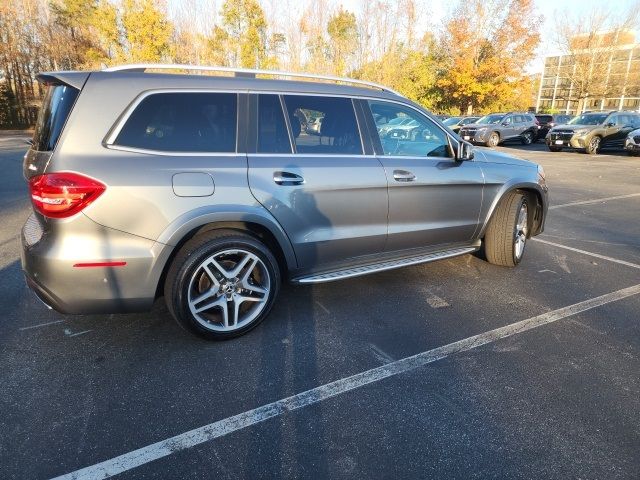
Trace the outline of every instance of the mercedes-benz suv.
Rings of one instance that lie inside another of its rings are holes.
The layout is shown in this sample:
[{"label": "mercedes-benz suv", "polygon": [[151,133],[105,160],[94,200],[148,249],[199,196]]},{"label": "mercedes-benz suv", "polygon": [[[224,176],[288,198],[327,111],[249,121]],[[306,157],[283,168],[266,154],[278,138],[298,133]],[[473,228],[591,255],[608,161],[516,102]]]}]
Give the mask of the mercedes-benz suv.
[{"label": "mercedes-benz suv", "polygon": [[[467,254],[482,248],[488,262],[513,267],[522,260],[528,238],[543,231],[548,202],[544,171],[538,165],[490,150],[474,150],[421,107],[386,87],[357,80],[318,77],[322,82],[281,80],[273,77],[306,77],[310,74],[239,70],[225,68],[170,65],[133,65],[92,72],[53,72],[38,76],[47,89],[30,150],[25,155],[24,170],[34,210],[22,230],[22,265],[28,283],[44,302],[63,313],[129,312],[150,309],[155,299],[163,296],[172,315],[185,329],[212,340],[242,335],[262,321],[276,302],[281,280],[307,284],[332,281]],[[384,125],[411,124],[411,134],[381,135]],[[220,71],[230,76],[157,73],[171,69],[195,72]],[[322,126],[313,132],[304,126],[312,118]]]}]

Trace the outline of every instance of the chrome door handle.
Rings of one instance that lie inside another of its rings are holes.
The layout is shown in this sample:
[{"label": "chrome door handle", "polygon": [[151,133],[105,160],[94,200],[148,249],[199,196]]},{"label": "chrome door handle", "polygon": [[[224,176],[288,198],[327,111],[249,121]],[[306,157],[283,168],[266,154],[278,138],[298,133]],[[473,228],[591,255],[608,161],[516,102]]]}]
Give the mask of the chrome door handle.
[{"label": "chrome door handle", "polygon": [[276,184],[285,186],[300,185],[304,184],[306,182],[302,176],[290,172],[282,171],[276,171],[273,175],[273,179]]},{"label": "chrome door handle", "polygon": [[411,172],[403,170],[394,170],[393,172],[393,176],[396,181],[401,182],[407,182],[414,181],[417,177]]}]

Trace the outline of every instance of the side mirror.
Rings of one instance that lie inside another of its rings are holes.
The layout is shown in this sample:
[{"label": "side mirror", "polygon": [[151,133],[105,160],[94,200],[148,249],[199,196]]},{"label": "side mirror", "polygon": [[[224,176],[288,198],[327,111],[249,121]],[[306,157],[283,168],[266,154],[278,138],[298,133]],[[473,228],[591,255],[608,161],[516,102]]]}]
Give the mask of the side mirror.
[{"label": "side mirror", "polygon": [[456,160],[461,161],[466,161],[474,159],[474,150],[473,145],[469,143],[464,141],[460,141],[457,153]]},{"label": "side mirror", "polygon": [[605,127],[612,127],[616,124],[613,122],[609,122],[605,124]]},{"label": "side mirror", "polygon": [[501,123],[503,124],[500,125],[505,126],[507,126],[511,123],[509,122],[505,122],[507,121]]}]

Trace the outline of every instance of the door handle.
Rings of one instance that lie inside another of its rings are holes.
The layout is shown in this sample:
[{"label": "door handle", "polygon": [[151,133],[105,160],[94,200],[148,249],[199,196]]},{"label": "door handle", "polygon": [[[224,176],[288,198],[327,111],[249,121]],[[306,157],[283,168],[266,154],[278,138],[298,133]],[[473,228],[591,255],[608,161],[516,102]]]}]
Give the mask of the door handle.
[{"label": "door handle", "polygon": [[283,171],[276,171],[273,175],[273,179],[276,184],[286,186],[301,185],[305,183],[305,181],[303,177],[294,173]]},{"label": "door handle", "polygon": [[393,172],[393,176],[396,181],[401,182],[407,182],[414,181],[417,177],[411,172],[403,170],[394,170]]}]

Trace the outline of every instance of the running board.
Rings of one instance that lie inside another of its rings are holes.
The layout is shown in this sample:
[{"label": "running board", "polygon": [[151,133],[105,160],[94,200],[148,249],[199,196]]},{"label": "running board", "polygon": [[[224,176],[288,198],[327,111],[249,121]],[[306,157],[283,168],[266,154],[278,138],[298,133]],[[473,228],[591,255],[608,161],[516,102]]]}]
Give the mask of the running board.
[{"label": "running board", "polygon": [[320,283],[340,280],[393,269],[455,257],[476,251],[477,247],[464,247],[410,257],[368,265],[347,268],[347,269],[317,274],[293,279],[292,282],[301,284]]}]

